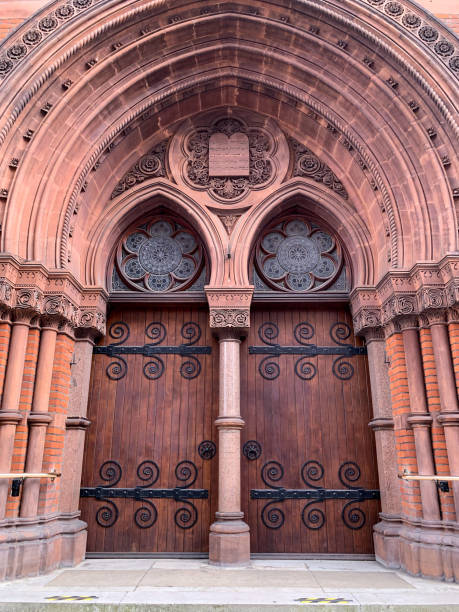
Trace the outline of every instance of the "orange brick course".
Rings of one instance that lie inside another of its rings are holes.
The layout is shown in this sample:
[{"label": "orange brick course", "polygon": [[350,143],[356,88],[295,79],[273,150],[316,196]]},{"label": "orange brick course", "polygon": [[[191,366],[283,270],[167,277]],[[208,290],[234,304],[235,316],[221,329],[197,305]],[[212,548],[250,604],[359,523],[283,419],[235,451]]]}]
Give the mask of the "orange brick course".
[{"label": "orange brick course", "polygon": [[[436,421],[440,411],[440,401],[436,369],[434,357],[431,333],[430,329],[420,329],[420,339],[426,386],[426,392],[428,408],[433,418],[431,433],[434,459],[437,474],[441,474],[450,475],[450,470],[447,455],[446,444],[443,427]],[[454,499],[451,491],[447,493],[439,491],[440,505],[443,520],[450,520],[454,521],[456,517],[454,506]]]},{"label": "orange brick course", "polygon": [[[400,473],[405,470],[411,473],[417,473],[417,465],[413,431],[404,425],[406,416],[411,412],[409,397],[404,347],[402,335],[398,333],[389,337],[386,342],[386,351],[390,361],[389,376],[392,404],[398,468]],[[402,513],[411,518],[421,517],[422,513],[419,484],[415,481],[400,481],[402,506]]]}]

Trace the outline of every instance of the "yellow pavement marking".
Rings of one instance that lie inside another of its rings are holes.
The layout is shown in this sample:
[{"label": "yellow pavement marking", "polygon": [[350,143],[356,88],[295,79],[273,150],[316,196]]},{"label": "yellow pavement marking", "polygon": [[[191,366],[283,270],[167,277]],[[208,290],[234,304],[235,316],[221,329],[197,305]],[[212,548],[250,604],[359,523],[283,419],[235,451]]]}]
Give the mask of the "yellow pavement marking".
[{"label": "yellow pavement marking", "polygon": [[349,604],[353,602],[351,600],[347,600],[341,597],[303,597],[295,600],[300,603],[304,603],[337,604]]},{"label": "yellow pavement marking", "polygon": [[44,598],[47,600],[54,601],[80,601],[97,599],[97,596],[63,596],[60,595],[56,596],[52,596]]}]

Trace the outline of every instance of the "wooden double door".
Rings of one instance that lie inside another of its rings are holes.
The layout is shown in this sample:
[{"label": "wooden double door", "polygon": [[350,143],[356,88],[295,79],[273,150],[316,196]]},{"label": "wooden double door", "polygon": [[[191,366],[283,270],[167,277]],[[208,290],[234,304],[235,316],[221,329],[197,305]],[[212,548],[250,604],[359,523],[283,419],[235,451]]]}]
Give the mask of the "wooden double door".
[{"label": "wooden double door", "polygon": [[[105,339],[94,350],[88,409],[90,424],[86,441],[81,496],[82,517],[88,524],[88,552],[199,553],[208,551],[208,530],[217,509],[218,456],[218,433],[213,423],[218,415],[218,343],[208,327],[208,308],[183,306],[154,308],[117,307],[110,312]],[[371,412],[365,351],[352,335],[350,318],[344,308],[326,306],[319,309],[254,309],[249,336],[241,343],[241,413],[247,425],[242,433],[242,507],[251,530],[251,551],[263,553],[310,553],[361,554],[373,552],[371,529],[377,518],[377,476],[372,435],[368,428]]]}]

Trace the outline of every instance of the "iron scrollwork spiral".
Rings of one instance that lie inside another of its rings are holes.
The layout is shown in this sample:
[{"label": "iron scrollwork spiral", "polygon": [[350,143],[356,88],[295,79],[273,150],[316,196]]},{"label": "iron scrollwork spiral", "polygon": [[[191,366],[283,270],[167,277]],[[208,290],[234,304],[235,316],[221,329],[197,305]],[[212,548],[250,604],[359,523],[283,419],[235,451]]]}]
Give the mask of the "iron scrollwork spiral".
[{"label": "iron scrollwork spiral", "polygon": [[136,524],[139,528],[144,529],[151,528],[156,522],[158,517],[158,513],[155,505],[146,499],[142,500],[143,506],[137,509],[134,515],[134,520]]},{"label": "iron scrollwork spiral", "polygon": [[275,505],[278,501],[274,501],[266,504],[263,508],[261,512],[261,519],[263,523],[267,528],[276,530],[282,527],[285,521],[285,516],[284,512],[280,508]]},{"label": "iron scrollwork spiral", "polygon": [[184,339],[186,345],[192,345],[199,341],[201,337],[202,333],[199,324],[192,322],[186,322],[182,327],[181,331],[181,335]]},{"label": "iron scrollwork spiral", "polygon": [[350,362],[342,358],[338,358],[333,361],[332,370],[334,376],[341,380],[348,380],[352,378],[354,374],[354,367]]},{"label": "iron scrollwork spiral", "polygon": [[128,325],[125,322],[119,321],[113,323],[110,327],[108,333],[109,337],[117,341],[111,342],[111,346],[117,346],[122,344],[127,341],[130,335],[130,330]]},{"label": "iron scrollwork spiral", "polygon": [[160,472],[158,465],[154,461],[150,460],[146,460],[141,462],[137,468],[137,476],[144,484],[140,485],[141,488],[146,488],[150,487],[157,482]]},{"label": "iron scrollwork spiral", "polygon": [[313,500],[305,505],[302,511],[301,516],[303,524],[310,530],[318,530],[322,528],[326,521],[324,512],[319,508],[314,507],[310,508],[312,506],[318,503],[324,503],[316,500]]},{"label": "iron scrollwork spiral", "polygon": [[303,380],[311,380],[316,376],[317,372],[317,368],[312,362],[308,361],[306,357],[301,357],[296,361],[294,369],[297,376]]},{"label": "iron scrollwork spiral", "polygon": [[319,462],[315,460],[309,460],[304,463],[301,469],[301,477],[304,482],[308,487],[316,489],[321,488],[315,484],[314,484],[323,478],[324,474],[324,469],[323,465]]},{"label": "iron scrollwork spiral", "polygon": [[164,371],[164,362],[160,357],[154,356],[149,361],[145,363],[143,369],[143,373],[146,378],[150,380],[155,380],[159,378],[163,375]]},{"label": "iron scrollwork spiral", "polygon": [[204,440],[199,444],[198,449],[198,453],[201,458],[205,460],[211,460],[216,454],[216,446],[214,442],[209,440]]},{"label": "iron scrollwork spiral", "polygon": [[276,344],[275,340],[279,334],[279,328],[275,323],[271,322],[265,322],[259,327],[258,332],[259,337],[263,343],[270,345]]},{"label": "iron scrollwork spiral", "polygon": [[193,527],[196,523],[198,518],[198,513],[195,505],[190,502],[182,500],[182,506],[175,511],[174,517],[174,521],[177,526],[182,529],[189,529]]},{"label": "iron scrollwork spiral", "polygon": [[126,376],[128,367],[125,359],[121,357],[117,356],[114,360],[109,363],[106,368],[106,373],[107,377],[111,380],[118,381]]},{"label": "iron scrollwork spiral", "polygon": [[180,373],[182,377],[188,380],[194,379],[194,378],[198,377],[201,372],[201,365],[200,360],[193,356],[188,356],[187,360],[182,363],[180,367]]},{"label": "iron scrollwork spiral", "polygon": [[295,326],[294,331],[294,336],[297,341],[301,344],[305,345],[309,344],[306,341],[311,339],[314,335],[315,331],[313,325],[307,322],[301,322]]},{"label": "iron scrollwork spiral", "polygon": [[262,359],[259,365],[258,369],[260,374],[264,379],[269,380],[274,380],[279,377],[280,373],[280,368],[278,363],[272,360],[271,355]]},{"label": "iron scrollwork spiral", "polygon": [[341,515],[344,523],[347,527],[353,530],[358,530],[364,527],[366,520],[366,516],[364,511],[360,508],[355,506],[356,501],[350,501],[343,507]]},{"label": "iron scrollwork spiral", "polygon": [[269,487],[275,489],[280,487],[272,483],[275,483],[282,479],[284,475],[284,471],[283,467],[279,462],[275,461],[269,461],[262,466],[261,472],[261,476],[264,483]]},{"label": "iron scrollwork spiral", "polygon": [[145,331],[146,336],[150,339],[154,341],[149,344],[157,345],[162,343],[166,337],[167,333],[166,329],[163,323],[159,322],[151,322],[147,327]]},{"label": "iron scrollwork spiral", "polygon": [[99,470],[99,475],[102,480],[106,483],[100,486],[104,487],[112,487],[116,485],[120,481],[122,474],[122,469],[119,463],[113,460],[109,460],[102,464]]},{"label": "iron scrollwork spiral", "polygon": [[177,479],[181,482],[180,488],[186,489],[192,486],[197,479],[198,471],[196,465],[192,462],[188,460],[185,460],[178,463],[175,469],[175,475]]},{"label": "iron scrollwork spiral", "polygon": [[[364,511],[355,505],[356,501],[352,500],[345,504],[342,510],[341,516],[344,523],[349,529],[357,530],[362,529],[366,522],[366,515]],[[341,464],[338,471],[338,476],[340,481],[346,488],[356,490],[361,488],[352,484],[360,479],[361,473],[359,465],[356,462],[348,461]]]},{"label": "iron scrollwork spiral", "polygon": [[104,528],[109,528],[113,526],[117,521],[119,516],[119,512],[116,504],[110,501],[105,499],[103,504],[108,504],[101,507],[97,510],[96,517],[96,521],[98,525]]},{"label": "iron scrollwork spiral", "polygon": [[347,323],[343,322],[336,322],[331,326],[330,331],[330,337],[336,344],[340,345],[345,346],[349,344],[346,340],[350,338],[352,332],[350,327]]},{"label": "iron scrollwork spiral", "polygon": [[243,455],[250,461],[256,460],[260,457],[262,453],[262,449],[261,445],[258,441],[254,440],[248,440],[243,446]]},{"label": "iron scrollwork spiral", "polygon": [[353,483],[360,479],[361,473],[360,468],[357,463],[351,461],[347,461],[342,463],[339,468],[338,472],[338,476],[341,483],[346,487],[350,489],[359,489],[360,487],[353,486],[352,482]]}]

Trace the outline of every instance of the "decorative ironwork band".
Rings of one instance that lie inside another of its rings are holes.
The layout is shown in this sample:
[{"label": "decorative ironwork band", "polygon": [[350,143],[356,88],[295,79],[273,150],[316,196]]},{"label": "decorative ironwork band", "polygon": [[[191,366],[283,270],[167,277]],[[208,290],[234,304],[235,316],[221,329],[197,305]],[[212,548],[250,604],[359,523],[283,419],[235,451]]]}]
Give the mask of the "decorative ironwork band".
[{"label": "decorative ironwork band", "polygon": [[313,337],[315,332],[314,328],[309,322],[300,322],[294,329],[294,336],[299,345],[282,346],[274,342],[279,334],[279,327],[274,322],[264,322],[258,330],[259,337],[266,346],[249,346],[249,354],[267,355],[259,364],[259,372],[262,377],[268,380],[275,380],[280,374],[280,368],[277,362],[270,359],[282,355],[302,355],[296,362],[294,369],[296,375],[303,380],[311,380],[317,373],[317,366],[305,358],[321,355],[339,355],[334,361],[332,367],[332,373],[341,380],[347,380],[353,377],[354,367],[350,362],[345,360],[344,356],[350,358],[368,353],[366,347],[357,347],[345,342],[351,335],[351,329],[347,323],[343,322],[334,323],[330,329],[330,337],[335,342],[335,346],[320,346],[306,342]]},{"label": "decorative ironwork band", "polygon": [[165,340],[167,333],[166,327],[161,322],[152,322],[146,327],[145,334],[153,342],[139,346],[121,345],[129,339],[130,329],[126,323],[120,321],[112,324],[109,329],[109,336],[116,341],[106,346],[94,346],[93,354],[101,354],[114,357],[114,361],[110,362],[106,369],[107,376],[112,380],[119,380],[125,377],[129,368],[126,360],[120,355],[141,355],[152,358],[143,365],[143,375],[150,380],[158,379],[164,374],[165,365],[159,355],[176,354],[188,359],[181,364],[180,373],[182,377],[189,380],[198,377],[201,371],[201,361],[195,356],[211,354],[211,346],[195,346],[202,334],[199,324],[192,322],[185,323],[182,327],[181,334],[186,342],[179,345],[169,346],[160,344]]},{"label": "decorative ironwork band", "polygon": [[357,463],[349,461],[341,464],[338,473],[339,479],[346,489],[327,489],[315,484],[323,478],[325,471],[323,466],[319,461],[311,460],[305,462],[300,471],[303,482],[310,488],[306,489],[288,489],[277,485],[284,475],[284,468],[279,462],[272,460],[265,463],[261,469],[261,478],[270,489],[251,489],[251,499],[263,499],[272,500],[265,504],[261,511],[261,521],[269,529],[280,529],[285,521],[285,515],[282,509],[275,504],[282,503],[287,499],[302,499],[311,500],[303,507],[301,515],[302,521],[306,528],[314,530],[322,528],[326,521],[326,516],[323,510],[314,506],[328,499],[333,500],[340,499],[349,500],[342,508],[341,515],[343,522],[348,529],[359,530],[366,524],[366,515],[363,509],[355,505],[366,500],[378,500],[380,496],[380,490],[357,487],[352,484],[360,479],[361,471]]}]

